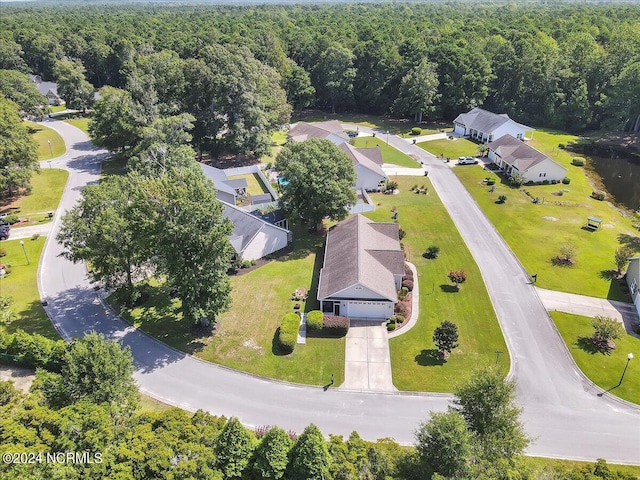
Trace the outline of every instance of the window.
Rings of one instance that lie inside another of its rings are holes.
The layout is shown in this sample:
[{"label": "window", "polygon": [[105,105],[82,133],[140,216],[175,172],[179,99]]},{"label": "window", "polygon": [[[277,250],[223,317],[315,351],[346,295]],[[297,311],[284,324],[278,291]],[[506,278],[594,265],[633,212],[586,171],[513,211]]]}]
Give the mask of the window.
[{"label": "window", "polygon": [[631,295],[634,295],[637,289],[637,284],[636,279],[633,279],[632,284],[631,282],[630,289]]}]

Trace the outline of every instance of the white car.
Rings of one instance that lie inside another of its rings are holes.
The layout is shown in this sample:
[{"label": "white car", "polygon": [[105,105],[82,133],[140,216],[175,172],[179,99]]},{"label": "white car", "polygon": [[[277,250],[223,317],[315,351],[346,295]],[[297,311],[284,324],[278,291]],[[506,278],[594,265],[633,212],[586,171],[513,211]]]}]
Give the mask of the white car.
[{"label": "white car", "polygon": [[466,165],[477,164],[478,160],[475,158],[468,156],[463,156],[459,158],[457,163],[460,165]]}]

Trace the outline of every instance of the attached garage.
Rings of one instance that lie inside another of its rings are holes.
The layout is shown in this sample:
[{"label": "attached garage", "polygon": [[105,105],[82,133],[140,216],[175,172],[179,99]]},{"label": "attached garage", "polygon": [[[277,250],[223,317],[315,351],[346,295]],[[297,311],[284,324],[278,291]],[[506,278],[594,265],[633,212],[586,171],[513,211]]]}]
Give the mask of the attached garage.
[{"label": "attached garage", "polygon": [[379,318],[384,319],[390,317],[393,313],[393,304],[389,302],[358,301],[349,301],[347,304],[348,309],[347,316],[351,318]]}]

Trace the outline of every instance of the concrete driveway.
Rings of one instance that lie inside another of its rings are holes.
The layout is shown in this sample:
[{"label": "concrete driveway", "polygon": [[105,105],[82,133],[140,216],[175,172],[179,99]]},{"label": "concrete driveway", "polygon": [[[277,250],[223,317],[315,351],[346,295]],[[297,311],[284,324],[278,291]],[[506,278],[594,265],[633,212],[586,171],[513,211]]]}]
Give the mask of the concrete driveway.
[{"label": "concrete driveway", "polygon": [[390,355],[388,341],[388,335],[385,324],[379,320],[360,320],[352,319],[350,328],[346,336],[345,367],[345,381],[339,388],[350,390],[365,391],[396,391],[397,389],[393,386],[392,379]]}]

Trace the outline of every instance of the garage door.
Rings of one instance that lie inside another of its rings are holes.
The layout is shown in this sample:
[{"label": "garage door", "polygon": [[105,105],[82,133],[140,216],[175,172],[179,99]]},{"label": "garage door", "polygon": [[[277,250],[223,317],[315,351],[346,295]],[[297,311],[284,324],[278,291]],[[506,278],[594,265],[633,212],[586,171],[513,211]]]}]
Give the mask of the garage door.
[{"label": "garage door", "polygon": [[383,319],[387,317],[387,304],[379,302],[353,301],[348,304],[348,316],[356,318],[379,318]]}]

